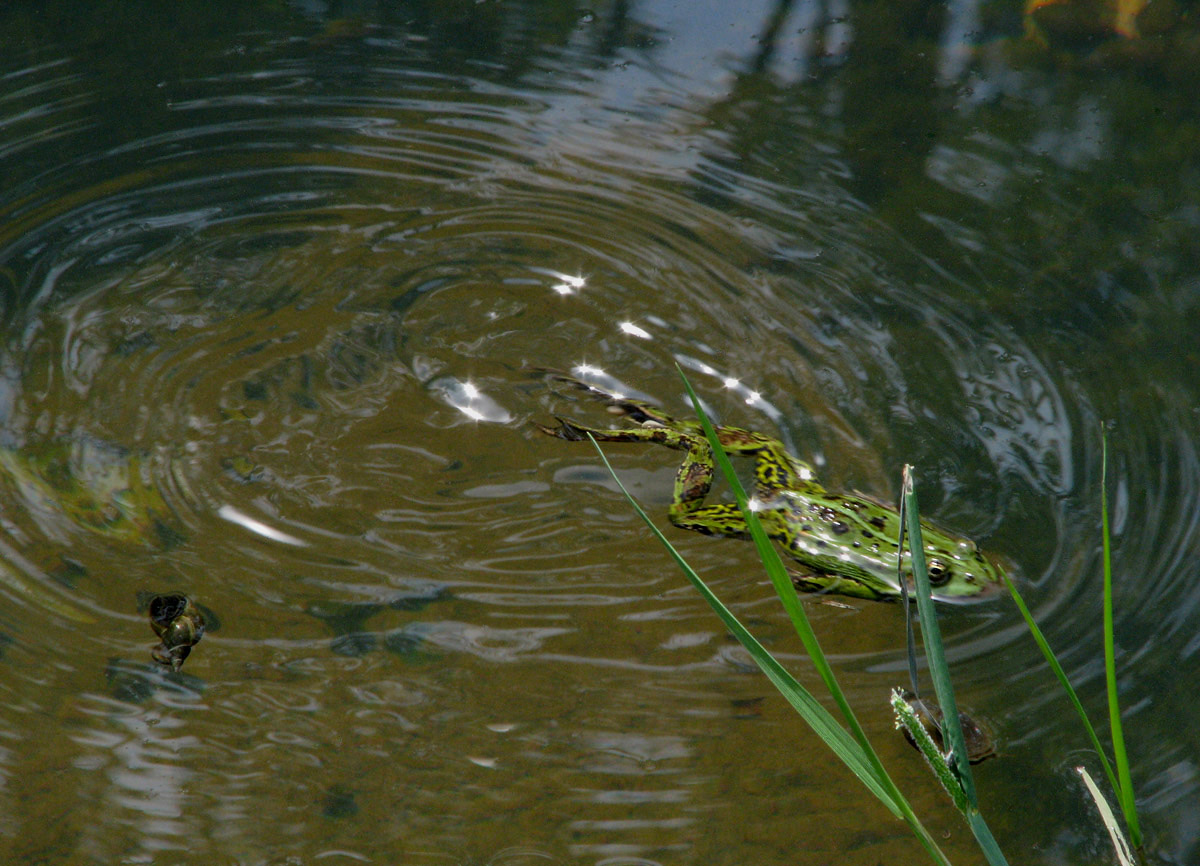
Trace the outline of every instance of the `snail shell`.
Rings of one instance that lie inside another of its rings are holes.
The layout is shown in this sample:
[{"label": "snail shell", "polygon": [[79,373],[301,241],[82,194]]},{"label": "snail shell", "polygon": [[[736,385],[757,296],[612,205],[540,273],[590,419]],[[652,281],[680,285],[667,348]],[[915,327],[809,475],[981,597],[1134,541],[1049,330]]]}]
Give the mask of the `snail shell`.
[{"label": "snail shell", "polygon": [[198,608],[185,596],[178,594],[155,595],[149,605],[149,616],[151,627],[162,642],[152,650],[152,657],[159,663],[170,667],[174,671],[178,671],[194,645],[202,638],[205,628],[205,620]]}]

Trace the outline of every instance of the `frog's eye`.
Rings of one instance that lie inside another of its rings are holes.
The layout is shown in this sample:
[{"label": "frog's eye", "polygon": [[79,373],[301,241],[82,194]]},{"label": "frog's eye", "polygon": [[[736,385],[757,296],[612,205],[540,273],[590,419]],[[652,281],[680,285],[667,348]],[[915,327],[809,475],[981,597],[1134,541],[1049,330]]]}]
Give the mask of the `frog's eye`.
[{"label": "frog's eye", "polygon": [[929,560],[927,567],[928,574],[932,586],[941,586],[949,582],[952,576],[952,570],[944,563],[938,559],[934,558]]}]

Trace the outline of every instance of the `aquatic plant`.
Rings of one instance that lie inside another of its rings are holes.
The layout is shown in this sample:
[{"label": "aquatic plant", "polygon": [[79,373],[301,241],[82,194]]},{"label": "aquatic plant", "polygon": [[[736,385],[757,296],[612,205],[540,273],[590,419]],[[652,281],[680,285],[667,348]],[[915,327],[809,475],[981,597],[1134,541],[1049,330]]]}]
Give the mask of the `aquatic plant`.
[{"label": "aquatic plant", "polygon": [[[1134,851],[1130,856],[1141,860],[1143,838],[1137,814],[1127,751],[1125,747],[1115,673],[1115,651],[1112,583],[1111,540],[1107,504],[1107,440],[1102,427],[1101,508],[1102,562],[1103,576],[1103,637],[1106,686],[1115,771],[1109,760],[1097,734],[1073,686],[1015,585],[1006,575],[1006,585],[1047,663],[1056,676],[1082,723],[1117,798]],[[1084,770],[1077,767],[1097,805],[1120,855],[1125,842],[1115,822],[1109,820],[1108,807]]]},{"label": "aquatic plant", "polygon": [[[810,624],[781,557],[750,506],[748,497],[690,383],[680,368],[679,373],[723,475],[730,486],[748,526],[759,557],[813,665],[843,719],[840,723],[753,635],[719,599],[658,528],[620,481],[596,440],[588,435],[621,492],[702,596],[775,687],[843,763],[892,814],[904,820],[936,864],[950,863],[886,770],[848,702]],[[950,749],[945,752],[930,736],[910,701],[896,691],[891,702],[900,726],[906,729],[963,815],[990,866],[1007,866],[1007,861],[981,813],[950,675],[942,644],[924,552],[912,467],[904,466],[900,545],[907,533],[923,644],[942,716],[941,732]],[[1003,579],[1036,640],[1081,717],[1117,796],[1136,850],[1140,853],[1141,841],[1120,722],[1115,680],[1112,603],[1112,573],[1106,499],[1102,504],[1102,529],[1104,549],[1104,646],[1114,757],[1118,769],[1114,773],[1076,694],[1011,579],[1006,574]],[[1095,799],[1123,866],[1135,862],[1102,796],[1084,769],[1078,768],[1089,791]],[[915,662],[909,660],[915,686]]]}]

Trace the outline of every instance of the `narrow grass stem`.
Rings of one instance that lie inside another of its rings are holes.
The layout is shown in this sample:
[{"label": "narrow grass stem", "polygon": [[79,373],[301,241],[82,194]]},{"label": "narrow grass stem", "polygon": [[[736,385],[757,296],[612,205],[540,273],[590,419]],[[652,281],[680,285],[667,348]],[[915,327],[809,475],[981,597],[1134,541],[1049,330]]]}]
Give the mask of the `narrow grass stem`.
[{"label": "narrow grass stem", "polygon": [[949,744],[957,762],[956,768],[969,806],[977,808],[978,804],[966,746],[959,719],[959,714],[946,660],[927,570],[923,547],[923,537],[919,521],[919,514],[911,466],[905,465],[902,492],[912,569],[916,586],[916,598],[921,624],[921,632],[931,679],[943,714],[943,738]]},{"label": "narrow grass stem", "polygon": [[1139,850],[1142,846],[1142,836],[1138,820],[1127,752],[1125,747],[1116,677],[1112,577],[1111,546],[1107,501],[1107,440],[1102,428],[1101,510],[1103,557],[1103,641],[1109,716],[1114,757],[1119,784],[1114,787],[1122,809],[1133,846]]},{"label": "narrow grass stem", "polygon": [[1136,812],[1136,805],[1120,719],[1120,711],[1116,684],[1110,529],[1107,508],[1107,442],[1102,428],[1101,519],[1104,596],[1103,607],[1103,634],[1106,688],[1114,752],[1111,764],[1078,695],[1013,581],[1005,574],[1004,581],[1042,654],[1058,679],[1082,723],[1120,805],[1135,851],[1141,851],[1143,839]]},{"label": "narrow grass stem", "polygon": [[1007,866],[1007,862],[979,809],[977,794],[942,641],[924,554],[924,546],[912,468],[906,465],[904,469],[901,511],[903,516],[901,537],[907,531],[911,565],[921,626],[921,632],[930,674],[942,713],[942,734],[944,743],[949,741],[951,762],[948,768],[954,775],[961,790],[963,800],[955,799],[990,866]]},{"label": "narrow grass stem", "polygon": [[1026,622],[1034,639],[1051,669],[1054,672],[1081,721],[1115,794],[1120,788],[1116,774],[1080,699],[1044,635],[1015,585],[1008,576],[1004,574],[1004,579],[1009,592]]}]

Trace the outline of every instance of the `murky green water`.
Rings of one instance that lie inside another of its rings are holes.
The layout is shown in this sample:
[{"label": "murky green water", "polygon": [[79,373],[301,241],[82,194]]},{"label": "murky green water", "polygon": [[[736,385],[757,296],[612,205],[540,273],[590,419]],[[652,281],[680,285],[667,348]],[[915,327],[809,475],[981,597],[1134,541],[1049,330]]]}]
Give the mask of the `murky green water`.
[{"label": "murky green water", "polygon": [[[920,848],[802,728],[628,510],[588,446],[543,438],[531,425],[556,411],[601,420],[599,407],[554,394],[529,367],[599,366],[629,389],[682,412],[677,361],[721,420],[778,434],[816,464],[828,485],[893,497],[902,462],[918,466],[924,510],[1015,563],[1038,616],[1095,715],[1104,711],[1099,631],[1099,424],[1110,423],[1122,698],[1152,862],[1193,863],[1200,848],[1194,688],[1197,670],[1198,310],[1197,119],[1185,35],[1165,54],[1120,62],[1086,50],[1052,56],[1021,45],[1016,8],[865,3],[726,6],[651,0],[639,3],[157,4],[12,4],[0,11],[0,390],[0,846],[6,862],[27,864],[594,863],[922,863]],[[1096,761],[1009,603],[948,610],[949,643],[964,703],[998,730],[1003,756],[978,770],[987,813],[1012,863],[1100,863],[1108,844],[1070,768]],[[978,862],[971,837],[888,720],[886,691],[905,680],[899,609],[860,603],[850,610],[812,604],[811,615],[886,761],[956,862]],[[672,539],[806,681],[812,678],[747,545],[673,532]],[[220,619],[173,680],[156,672],[139,592],[185,591]],[[671,453],[612,446],[612,457],[637,496],[664,516],[675,466]]]}]

